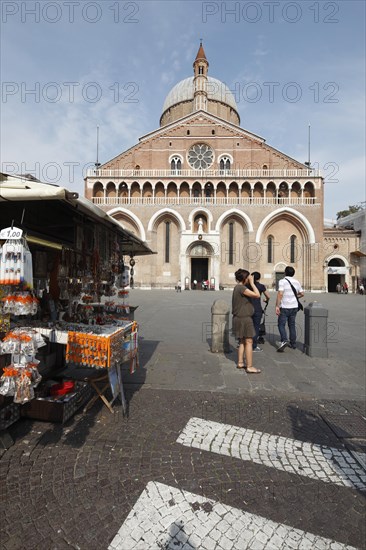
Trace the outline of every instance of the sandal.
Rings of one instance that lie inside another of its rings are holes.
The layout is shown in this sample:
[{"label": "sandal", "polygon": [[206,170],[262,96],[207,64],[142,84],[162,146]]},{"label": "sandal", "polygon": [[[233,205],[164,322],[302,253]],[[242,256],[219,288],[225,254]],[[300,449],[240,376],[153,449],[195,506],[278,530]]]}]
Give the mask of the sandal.
[{"label": "sandal", "polygon": [[245,369],[245,367],[244,363],[237,363],[237,369]]},{"label": "sandal", "polygon": [[261,373],[261,369],[257,369],[252,366],[248,367],[245,368],[245,369],[248,374],[257,374]]}]

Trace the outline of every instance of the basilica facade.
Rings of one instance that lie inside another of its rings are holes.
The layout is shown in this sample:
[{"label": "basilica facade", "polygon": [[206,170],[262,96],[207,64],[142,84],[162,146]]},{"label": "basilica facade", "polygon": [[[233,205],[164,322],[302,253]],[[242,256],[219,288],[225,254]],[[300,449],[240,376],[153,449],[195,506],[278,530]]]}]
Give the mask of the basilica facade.
[{"label": "basilica facade", "polygon": [[[173,288],[180,280],[183,288],[191,288],[195,280],[198,287],[203,280],[208,280],[212,289],[229,288],[235,285],[234,273],[240,267],[262,272],[262,282],[272,289],[282,276],[286,265],[294,265],[296,276],[307,290],[325,290],[327,286],[327,270],[324,260],[323,221],[323,179],[317,170],[292,158],[266,143],[265,139],[240,126],[240,118],[234,96],[223,82],[209,75],[209,64],[201,44],[193,64],[193,75],[175,85],[165,98],[159,128],[140,138],[138,143],[102,165],[90,170],[85,180],[85,196],[102,208],[157,252],[154,256],[136,258],[134,269],[134,285],[140,287]],[[328,251],[331,258],[334,251]]]}]

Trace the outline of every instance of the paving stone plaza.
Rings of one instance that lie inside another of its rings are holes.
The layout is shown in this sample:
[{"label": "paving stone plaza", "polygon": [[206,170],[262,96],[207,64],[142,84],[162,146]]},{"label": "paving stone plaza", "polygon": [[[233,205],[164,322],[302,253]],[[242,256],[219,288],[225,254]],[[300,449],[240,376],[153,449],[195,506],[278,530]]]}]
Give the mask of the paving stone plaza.
[{"label": "paving stone plaza", "polygon": [[263,370],[260,375],[249,375],[236,369],[235,340],[230,336],[231,352],[213,355],[210,350],[211,306],[217,298],[231,303],[231,292],[186,292],[133,290],[130,299],[138,306],[135,316],[140,325],[140,369],[132,375],[126,370],[123,377],[128,405],[125,418],[118,402],[113,416],[100,401],[86,414],[78,414],[64,425],[22,419],[8,430],[15,442],[0,458],[1,508],[1,549],[159,550],[164,549],[337,549],[365,548],[365,501],[366,473],[364,297],[356,295],[305,294],[305,305],[316,300],[328,309],[328,358],[310,358],[302,352],[304,315],[297,317],[298,345],[297,350],[287,349],[282,354],[276,353],[277,329],[272,298],[266,321],[267,333],[262,353],[254,354],[255,365]]}]

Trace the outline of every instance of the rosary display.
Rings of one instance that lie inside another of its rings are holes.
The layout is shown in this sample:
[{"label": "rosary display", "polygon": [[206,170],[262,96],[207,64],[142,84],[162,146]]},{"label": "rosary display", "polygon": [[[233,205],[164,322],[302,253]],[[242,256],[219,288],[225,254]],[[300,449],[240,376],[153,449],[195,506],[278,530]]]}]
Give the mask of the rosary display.
[{"label": "rosary display", "polygon": [[[18,316],[31,316],[37,314],[38,300],[32,293],[33,283],[33,279],[32,256],[25,239],[21,237],[18,239],[8,239],[0,249],[0,285],[5,289],[2,293],[0,304],[0,313],[6,315],[10,314]],[[21,236],[21,230],[13,229],[12,234],[19,232]]]},{"label": "rosary display", "polygon": [[0,395],[14,397],[14,403],[23,404],[34,398],[34,388],[38,385],[42,378],[37,369],[39,362],[35,357],[39,347],[45,345],[43,338],[33,329],[24,327],[10,330],[10,314],[20,316],[31,316],[37,314],[38,300],[32,295],[33,279],[32,256],[26,241],[22,236],[22,231],[16,228],[5,229],[11,236],[0,249],[0,284],[3,288],[0,306],[0,311],[2,320],[0,324],[3,329],[7,329],[5,336],[0,344],[0,354],[11,354],[10,364],[6,366],[0,379]]},{"label": "rosary display", "polygon": [[22,285],[31,289],[33,284],[32,256],[25,239],[22,237],[19,239],[8,239],[0,249],[0,285]]},{"label": "rosary display", "polygon": [[[137,323],[131,322],[120,328],[114,329],[108,334],[96,334],[92,332],[72,331],[68,331],[68,335],[66,351],[66,361],[69,366],[79,366],[100,369],[108,368],[115,363],[122,363],[132,358],[132,349],[135,355],[137,354],[138,344],[138,338]],[[131,337],[134,344],[131,347]]]},{"label": "rosary display", "polygon": [[78,366],[100,368],[105,368],[108,366],[109,346],[109,339],[106,337],[102,337],[97,335],[80,332],[69,332],[66,353],[66,362],[71,366]]},{"label": "rosary display", "polygon": [[31,316],[36,315],[38,308],[39,300],[29,292],[23,291],[18,292],[9,294],[2,298],[2,312],[5,314],[12,314],[18,316]]},{"label": "rosary display", "polygon": [[[138,367],[138,326],[128,318],[136,308],[130,308],[128,287],[133,285],[133,268],[135,261],[131,257],[129,269],[125,267],[120,251],[117,238],[102,246],[99,232],[94,233],[100,244],[87,254],[63,249],[61,253],[36,251],[33,258],[36,277],[33,281],[33,269],[32,256],[22,230],[12,227],[0,231],[0,238],[6,241],[0,248],[0,332],[6,333],[0,344],[0,354],[10,355],[10,359],[3,369],[0,381],[0,396],[13,397],[14,403],[23,405],[31,401],[66,399],[74,389],[62,384],[62,397],[52,393],[48,398],[49,392],[54,386],[35,389],[42,379],[37,367],[41,363],[36,358],[37,350],[45,344],[44,336],[51,343],[66,345],[66,366],[71,367],[84,367],[95,369],[108,369],[108,377],[116,369],[118,377],[112,388],[113,398],[120,394],[123,405],[124,397],[121,373],[121,364],[129,360],[131,374]],[[101,303],[101,296],[109,297],[116,296],[117,300]],[[28,317],[27,327],[22,326],[20,317]],[[96,386],[97,396],[102,396]],[[30,402],[24,409],[32,407]],[[31,315],[37,319],[30,320]],[[33,293],[33,282],[36,289]]]},{"label": "rosary display", "polygon": [[0,354],[11,354],[11,361],[9,365],[3,369],[3,374],[0,379],[0,395],[7,396],[14,396],[14,403],[24,404],[34,398],[34,388],[38,385],[42,378],[37,369],[39,362],[35,357],[37,350],[45,344],[43,339],[36,331],[29,328],[19,328],[8,332],[5,336],[0,344]]}]

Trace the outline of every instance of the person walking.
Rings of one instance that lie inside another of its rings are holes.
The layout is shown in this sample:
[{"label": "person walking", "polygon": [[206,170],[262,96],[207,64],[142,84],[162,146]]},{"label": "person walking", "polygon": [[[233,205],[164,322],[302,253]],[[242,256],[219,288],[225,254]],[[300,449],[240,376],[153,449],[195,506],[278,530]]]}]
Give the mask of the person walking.
[{"label": "person walking", "polygon": [[342,289],[342,287],[340,283],[338,282],[336,286],[337,293],[340,294]]},{"label": "person walking", "polygon": [[181,283],[180,279],[177,283],[176,290],[177,292],[181,292]]},{"label": "person walking", "polygon": [[254,307],[253,322],[256,335],[253,338],[253,353],[261,352],[263,350],[258,346],[259,330],[260,324],[263,312],[261,301],[261,295],[263,294],[265,297],[265,303],[268,303],[270,299],[270,296],[265,286],[260,282],[261,274],[255,271],[251,274],[253,278],[254,283],[258,290],[260,294],[260,298],[252,298],[251,300]]},{"label": "person walking", "polygon": [[[296,350],[296,316],[299,306],[298,298],[302,297],[304,294],[303,290],[299,281],[294,278],[295,270],[292,266],[287,266],[285,269],[285,277],[279,281],[278,291],[276,301],[276,314],[278,317],[278,325],[281,341],[277,349],[278,352],[283,352],[287,346]],[[286,323],[288,324],[289,332],[289,339],[288,341],[286,330]]]},{"label": "person walking", "polygon": [[[232,299],[233,329],[236,338],[240,341],[238,349],[238,356],[237,369],[245,369],[248,374],[257,374],[262,371],[253,367],[253,338],[255,335],[255,331],[252,318],[254,311],[254,307],[251,302],[251,298],[260,298],[260,294],[254,283],[253,278],[247,270],[240,269],[235,272],[235,276],[237,283],[233,291]],[[244,354],[246,359],[246,367],[244,364]]]}]

